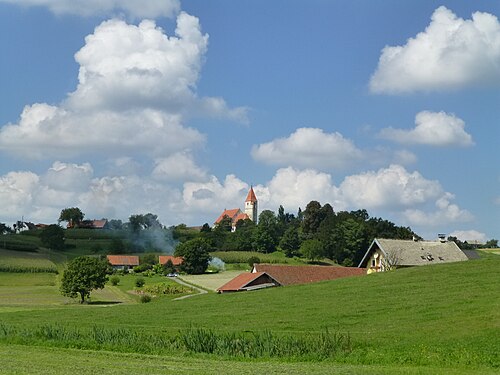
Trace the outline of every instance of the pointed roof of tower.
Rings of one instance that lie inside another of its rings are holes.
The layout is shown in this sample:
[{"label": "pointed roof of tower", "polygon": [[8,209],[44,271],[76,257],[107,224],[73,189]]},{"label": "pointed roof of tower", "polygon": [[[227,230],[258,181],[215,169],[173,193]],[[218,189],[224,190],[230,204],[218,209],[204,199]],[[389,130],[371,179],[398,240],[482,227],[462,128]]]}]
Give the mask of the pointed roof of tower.
[{"label": "pointed roof of tower", "polygon": [[253,190],[253,187],[251,187],[249,191],[246,199],[245,202],[250,202],[254,203],[257,202],[257,199],[255,194]]}]

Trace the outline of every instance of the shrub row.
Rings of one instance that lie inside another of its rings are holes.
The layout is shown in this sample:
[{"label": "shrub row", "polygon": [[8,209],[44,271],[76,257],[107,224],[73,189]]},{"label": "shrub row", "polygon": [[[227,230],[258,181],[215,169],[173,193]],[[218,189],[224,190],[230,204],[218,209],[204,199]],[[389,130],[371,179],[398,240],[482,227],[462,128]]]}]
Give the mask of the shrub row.
[{"label": "shrub row", "polygon": [[172,335],[164,333],[146,333],[123,328],[105,328],[94,326],[89,329],[68,328],[61,325],[47,324],[36,327],[22,328],[0,323],[0,340],[6,342],[27,345],[37,345],[42,344],[50,346],[67,347],[96,350],[108,350],[126,352],[134,352],[148,354],[159,354],[182,350],[186,352],[212,354],[233,357],[256,358],[324,359],[347,354],[352,350],[351,340],[349,334],[332,333],[327,330],[319,333],[304,336],[294,335],[275,335],[271,331],[255,332],[217,332],[213,330],[198,328],[189,328]]},{"label": "shrub row", "polygon": [[32,252],[36,252],[37,249],[38,251],[38,247],[36,244],[19,242],[6,241],[4,240],[5,241],[0,241],[0,247],[5,249],[8,250],[21,251]]}]

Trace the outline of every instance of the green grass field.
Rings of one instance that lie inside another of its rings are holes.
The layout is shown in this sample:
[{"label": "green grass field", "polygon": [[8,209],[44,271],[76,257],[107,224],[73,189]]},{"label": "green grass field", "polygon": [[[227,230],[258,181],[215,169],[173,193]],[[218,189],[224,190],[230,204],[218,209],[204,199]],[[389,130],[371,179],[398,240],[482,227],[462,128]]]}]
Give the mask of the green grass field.
[{"label": "green grass field", "polygon": [[[214,355],[168,352],[158,356],[141,354],[115,346],[113,352],[102,354],[92,345],[76,350],[67,349],[72,343],[45,338],[34,340],[4,336],[0,341],[0,367],[3,373],[22,373],[29,360],[36,362],[31,373],[67,373],[77,368],[79,361],[84,361],[84,371],[114,374],[135,372],[146,373],[208,373],[233,374],[262,372],[272,374],[326,373],[353,374],[491,374],[500,372],[500,308],[499,277],[500,255],[486,254],[481,260],[403,269],[392,272],[298,286],[282,287],[250,292],[218,295],[211,293],[177,301],[164,297],[147,304],[130,303],[83,305],[52,301],[57,296],[57,286],[50,285],[59,276],[52,274],[55,279],[45,279],[38,274],[23,274],[27,279],[8,273],[0,276],[0,323],[9,329],[37,330],[44,324],[69,330],[107,330],[128,335],[156,335],[169,337],[191,327],[201,327],[222,333],[248,333],[269,331],[276,335],[300,336],[319,334],[327,328],[332,332],[348,333],[352,341],[352,351],[323,361],[311,360],[305,363],[298,359],[246,359],[242,360]],[[133,276],[128,277],[116,289],[124,293],[133,283]],[[120,301],[120,296],[111,294],[103,300],[107,302]],[[33,304],[28,301],[37,295],[47,298]],[[19,295],[12,291],[13,287],[24,288],[25,295]],[[130,362],[130,368],[111,364]]]}]

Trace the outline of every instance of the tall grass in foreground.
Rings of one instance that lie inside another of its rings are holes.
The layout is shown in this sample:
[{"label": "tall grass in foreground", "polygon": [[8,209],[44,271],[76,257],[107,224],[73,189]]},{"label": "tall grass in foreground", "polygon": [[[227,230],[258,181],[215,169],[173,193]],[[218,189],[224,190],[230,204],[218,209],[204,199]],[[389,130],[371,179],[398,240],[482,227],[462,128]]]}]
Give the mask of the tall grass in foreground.
[{"label": "tall grass in foreground", "polygon": [[89,329],[68,328],[60,325],[46,324],[31,328],[15,327],[0,322],[0,341],[10,343],[29,345],[38,345],[97,350],[106,350],[122,352],[133,352],[147,354],[163,354],[177,352],[199,353],[241,358],[276,358],[310,360],[320,360],[345,355],[352,351],[351,340],[349,334],[332,333],[326,329],[322,332],[308,335],[276,335],[267,330],[262,332],[216,332],[212,330],[200,328],[189,328],[172,335],[164,333],[146,333],[123,328],[105,328],[94,326]]}]

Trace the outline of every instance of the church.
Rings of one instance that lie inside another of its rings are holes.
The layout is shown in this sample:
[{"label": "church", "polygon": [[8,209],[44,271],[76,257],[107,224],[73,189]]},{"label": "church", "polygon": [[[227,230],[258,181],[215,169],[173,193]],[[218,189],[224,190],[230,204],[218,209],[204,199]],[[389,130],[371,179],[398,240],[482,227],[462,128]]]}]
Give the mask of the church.
[{"label": "church", "polygon": [[222,213],[213,224],[216,225],[226,216],[231,219],[233,233],[236,229],[236,223],[240,220],[250,219],[257,225],[258,213],[258,202],[252,186],[247,195],[245,202],[245,207],[243,213],[240,208],[229,209],[225,209]]}]

